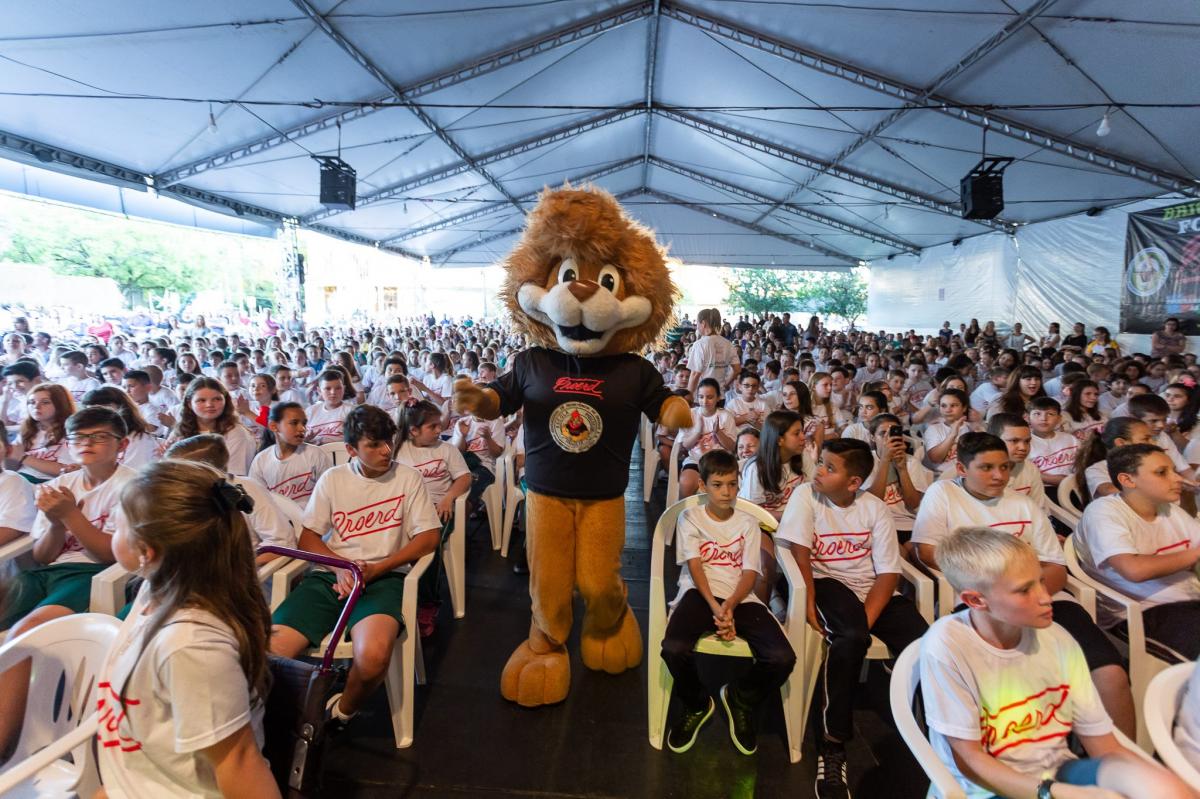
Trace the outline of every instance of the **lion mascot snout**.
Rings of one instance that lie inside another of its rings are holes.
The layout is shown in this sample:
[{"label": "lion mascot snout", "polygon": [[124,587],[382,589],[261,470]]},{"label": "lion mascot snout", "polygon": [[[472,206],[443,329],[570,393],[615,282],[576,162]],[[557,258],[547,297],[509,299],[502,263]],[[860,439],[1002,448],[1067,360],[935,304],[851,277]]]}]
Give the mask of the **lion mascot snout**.
[{"label": "lion mascot snout", "polygon": [[504,264],[507,274],[501,293],[515,326],[533,346],[514,357],[510,371],[483,388],[464,379],[455,383],[455,409],[490,420],[524,408],[527,497],[526,513],[532,619],[529,636],[511,655],[501,677],[501,694],[527,708],[563,701],[569,692],[570,666],[565,644],[573,625],[572,595],[577,588],[586,604],[579,654],[586,668],[616,674],[639,665],[643,652],[642,637],[627,601],[619,564],[625,536],[624,495],[641,414],[673,430],[692,424],[687,402],[671,394],[654,366],[638,354],[659,337],[671,316],[677,292],[668,271],[666,255],[651,232],[630,218],[610,194],[592,186],[545,191],[528,219],[525,232]]}]

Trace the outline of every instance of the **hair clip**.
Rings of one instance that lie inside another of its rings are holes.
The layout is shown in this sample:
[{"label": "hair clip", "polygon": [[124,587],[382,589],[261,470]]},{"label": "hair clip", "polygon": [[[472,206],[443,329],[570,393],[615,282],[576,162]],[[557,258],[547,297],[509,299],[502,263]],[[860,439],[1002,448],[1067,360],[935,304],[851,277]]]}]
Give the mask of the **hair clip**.
[{"label": "hair clip", "polygon": [[421,401],[415,397],[411,396],[404,401],[404,407],[407,409],[415,408]]},{"label": "hair clip", "polygon": [[253,512],[254,502],[246,493],[242,487],[226,480],[222,479],[214,483],[212,489],[212,495],[215,502],[222,513],[227,515],[237,511],[248,513]]}]

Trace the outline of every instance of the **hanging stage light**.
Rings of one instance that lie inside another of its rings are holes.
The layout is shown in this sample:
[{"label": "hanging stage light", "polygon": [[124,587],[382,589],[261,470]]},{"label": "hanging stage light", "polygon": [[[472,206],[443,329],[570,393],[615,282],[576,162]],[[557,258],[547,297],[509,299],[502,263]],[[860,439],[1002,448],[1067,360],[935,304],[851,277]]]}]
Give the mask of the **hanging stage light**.
[{"label": "hanging stage light", "polygon": [[328,208],[354,210],[356,201],[356,171],[339,157],[329,156],[312,156],[320,165],[320,203]]}]

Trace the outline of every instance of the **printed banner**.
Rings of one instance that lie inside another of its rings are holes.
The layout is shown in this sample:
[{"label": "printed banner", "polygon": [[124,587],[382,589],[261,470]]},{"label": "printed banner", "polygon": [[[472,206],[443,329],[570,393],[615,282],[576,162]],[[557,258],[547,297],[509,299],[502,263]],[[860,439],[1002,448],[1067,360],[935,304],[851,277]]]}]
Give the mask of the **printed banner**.
[{"label": "printed banner", "polygon": [[1126,239],[1126,258],[1121,309],[1121,328],[1123,332],[1149,334],[1159,329],[1167,317],[1180,318],[1183,333],[1200,336],[1200,200],[1187,203],[1129,214]]}]

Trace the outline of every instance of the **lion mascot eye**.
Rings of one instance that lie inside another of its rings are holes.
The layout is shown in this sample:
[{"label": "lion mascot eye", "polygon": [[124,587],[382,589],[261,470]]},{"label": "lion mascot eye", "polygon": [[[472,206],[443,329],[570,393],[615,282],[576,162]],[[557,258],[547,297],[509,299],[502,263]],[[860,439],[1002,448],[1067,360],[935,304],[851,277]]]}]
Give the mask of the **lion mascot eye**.
[{"label": "lion mascot eye", "polygon": [[610,292],[615,294],[621,284],[620,273],[614,266],[605,266],[600,272],[598,283],[603,288]]},{"label": "lion mascot eye", "polygon": [[578,280],[578,276],[574,261],[568,258],[563,261],[559,268],[558,283],[564,283]]}]

